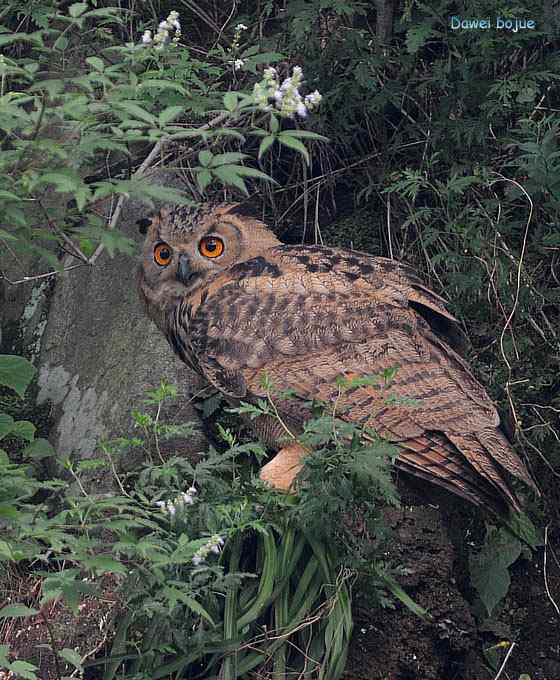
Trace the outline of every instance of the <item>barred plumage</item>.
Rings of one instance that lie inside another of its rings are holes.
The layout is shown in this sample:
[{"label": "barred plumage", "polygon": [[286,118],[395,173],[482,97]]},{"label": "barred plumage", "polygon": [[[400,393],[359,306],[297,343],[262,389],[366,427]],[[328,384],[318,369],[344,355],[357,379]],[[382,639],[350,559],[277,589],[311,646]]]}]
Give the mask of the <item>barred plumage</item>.
[{"label": "barred plumage", "polygon": [[[150,222],[139,277],[139,290],[149,312],[182,360],[192,366],[232,402],[265,396],[261,378],[264,369],[278,391],[292,390],[299,400],[278,403],[280,413],[296,431],[309,416],[302,402],[314,398],[337,403],[343,418],[369,426],[401,448],[396,464],[404,471],[444,487],[474,503],[502,511],[507,506],[520,509],[508,478],[510,474],[535,487],[527,469],[500,430],[497,410],[458,352],[464,339],[454,317],[446,310],[444,300],[426,287],[410,267],[390,260],[354,251],[320,246],[290,246],[281,244],[262,222],[237,214],[235,206],[205,206],[197,210],[181,208],[164,210]],[[284,449],[263,471],[261,476],[281,488],[289,488],[299,468],[297,446],[285,441],[284,430],[261,418],[255,428],[268,443]],[[386,392],[371,385],[360,385],[341,394],[336,381],[341,375],[349,379],[376,374],[397,367],[389,392],[394,398],[388,402]],[[154,246],[163,243],[173,254],[165,265],[154,263]],[[202,242],[221,243],[220,256],[203,255]]]}]

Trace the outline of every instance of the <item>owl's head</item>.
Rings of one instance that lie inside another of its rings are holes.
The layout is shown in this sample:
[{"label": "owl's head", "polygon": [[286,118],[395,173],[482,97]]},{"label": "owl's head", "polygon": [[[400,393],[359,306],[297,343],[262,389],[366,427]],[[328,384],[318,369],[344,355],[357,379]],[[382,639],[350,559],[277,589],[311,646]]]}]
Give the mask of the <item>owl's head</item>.
[{"label": "owl's head", "polygon": [[240,263],[262,254],[272,247],[280,243],[271,231],[261,221],[239,214],[237,205],[214,205],[207,204],[200,206],[184,206],[164,208],[155,216],[139,222],[140,231],[146,234],[138,280],[140,293],[146,304],[149,315],[161,327],[168,307],[206,283],[208,279]]}]

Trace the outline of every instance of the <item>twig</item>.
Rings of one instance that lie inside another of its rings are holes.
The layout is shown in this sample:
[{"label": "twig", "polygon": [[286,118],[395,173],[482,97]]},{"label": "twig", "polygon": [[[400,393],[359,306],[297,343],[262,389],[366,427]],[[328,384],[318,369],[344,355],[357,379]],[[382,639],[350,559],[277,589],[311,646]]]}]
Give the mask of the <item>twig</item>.
[{"label": "twig", "polygon": [[[146,158],[132,176],[134,178],[138,178],[144,175],[155,159],[161,152],[165,144],[170,141],[168,137],[162,137],[154,146]],[[108,230],[113,230],[116,226],[121,214],[127,197],[125,195],[121,195],[118,200],[114,211],[110,219],[108,226]],[[202,131],[210,129],[223,121],[229,116],[229,112],[225,112],[220,114],[200,128]],[[89,265],[93,265],[105,248],[104,244],[100,244],[88,261]]]},{"label": "twig", "polygon": [[[167,138],[161,138],[154,146],[151,151],[133,175],[133,179],[142,176],[150,166],[153,161],[160,153]],[[115,227],[120,217],[126,198],[124,194],[118,198],[117,204],[109,222],[108,227],[109,230],[113,230]],[[88,264],[93,265],[105,248],[104,244],[100,244],[88,261]]]},{"label": "twig", "polygon": [[30,276],[25,276],[21,279],[16,281],[11,281],[8,277],[3,274],[0,275],[0,279],[5,279],[10,285],[16,285],[52,276],[69,271],[76,268],[80,267],[85,266],[85,262],[77,264],[64,268],[60,271],[57,270],[38,275]]},{"label": "twig", "polygon": [[54,634],[51,626],[42,608],[40,611],[40,615],[47,630],[50,639],[54,662],[57,680],[62,680],[62,675],[61,668],[59,663],[58,654],[58,646],[55,640]]},{"label": "twig", "polygon": [[494,679],[495,680],[499,680],[499,679],[502,674],[503,670],[504,670],[509,658],[511,655],[515,646],[516,646],[516,642],[512,642],[510,647],[498,672]]},{"label": "twig", "polygon": [[546,593],[549,600],[553,606],[556,611],[557,615],[560,616],[560,609],[558,605],[552,596],[549,588],[547,570],[547,562],[548,540],[548,534],[549,524],[547,524],[545,528],[544,535],[544,549],[543,570],[543,574]]},{"label": "twig", "polygon": [[128,498],[132,500],[132,497],[125,489],[123,485],[107,446],[102,444],[101,449],[108,459],[110,464],[111,469],[120,489],[122,494]]},{"label": "twig", "polygon": [[89,495],[85,489],[79,477],[73,468],[73,467],[70,461],[67,468],[77,483],[80,490],[86,498],[90,499]]},{"label": "twig", "polygon": [[520,425],[510,391],[512,368],[506,355],[504,345],[504,336],[510,325],[517,310],[521,285],[521,275],[523,266],[523,262],[526,249],[529,227],[532,219],[534,206],[531,198],[523,186],[515,180],[505,177],[499,173],[496,173],[502,181],[510,182],[518,188],[526,197],[530,206],[530,211],[527,219],[519,261],[517,269],[516,288],[513,306],[500,335],[500,348],[502,356],[507,366],[509,374],[508,380],[506,384],[506,391],[512,414],[514,418],[516,431],[519,431]]},{"label": "twig", "polygon": [[71,238],[66,235],[63,230],[62,230],[57,227],[49,216],[47,211],[40,199],[39,198],[38,203],[44,214],[50,228],[61,237],[72,251],[70,254],[85,263],[88,263],[88,258],[74,242]]},{"label": "twig", "polygon": [[389,193],[387,196],[387,202],[386,217],[387,223],[388,243],[389,249],[390,259],[394,259],[392,243],[391,226],[391,197]]}]

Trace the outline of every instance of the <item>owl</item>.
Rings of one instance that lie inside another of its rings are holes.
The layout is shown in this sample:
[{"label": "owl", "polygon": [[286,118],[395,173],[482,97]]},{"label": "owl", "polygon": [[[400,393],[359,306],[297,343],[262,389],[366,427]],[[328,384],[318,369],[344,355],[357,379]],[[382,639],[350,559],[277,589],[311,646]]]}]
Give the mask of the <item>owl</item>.
[{"label": "owl", "polygon": [[[372,429],[399,448],[395,464],[400,470],[445,488],[475,504],[500,512],[521,507],[508,479],[511,474],[535,489],[529,472],[500,430],[496,408],[459,353],[461,333],[455,318],[446,310],[444,300],[424,285],[411,267],[392,260],[351,250],[313,245],[283,245],[263,222],[242,215],[236,205],[206,205],[199,207],[171,207],[142,222],[146,235],[138,278],[139,292],[147,311],[178,356],[233,403],[253,402],[268,395],[263,373],[279,395],[290,393],[290,399],[279,397],[275,404],[281,419],[263,415],[250,422],[257,436],[268,446],[279,451],[261,470],[261,477],[277,489],[290,490],[307,452],[297,439],[310,415],[309,404],[313,399],[332,404],[343,419]],[[395,368],[388,390],[361,378],[381,374]],[[349,387],[341,391],[341,379]]]}]

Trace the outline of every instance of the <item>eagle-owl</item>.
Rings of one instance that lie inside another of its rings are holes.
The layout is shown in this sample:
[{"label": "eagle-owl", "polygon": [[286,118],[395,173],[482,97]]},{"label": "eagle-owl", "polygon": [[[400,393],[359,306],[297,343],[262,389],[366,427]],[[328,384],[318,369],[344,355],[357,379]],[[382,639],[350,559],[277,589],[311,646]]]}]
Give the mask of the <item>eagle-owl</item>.
[{"label": "eagle-owl", "polygon": [[[279,489],[289,490],[306,452],[286,431],[297,434],[310,414],[305,406],[313,399],[335,403],[340,417],[370,427],[401,448],[396,463],[399,469],[439,485],[475,503],[501,512],[509,506],[519,510],[519,503],[508,481],[508,472],[535,487],[527,469],[499,429],[499,417],[492,402],[456,350],[459,332],[456,320],[446,311],[443,299],[424,286],[410,266],[351,250],[313,245],[283,245],[262,222],[239,214],[236,205],[163,208],[155,218],[143,221],[146,233],[138,281],[140,294],[150,316],[165,335],[176,353],[234,404],[267,396],[261,377],[265,370],[276,390],[297,395],[275,403],[285,426],[271,417],[261,416],[251,423],[263,443],[281,450],[261,471],[261,477]],[[397,367],[389,392],[351,379],[376,374]],[[341,393],[339,376],[349,379],[355,386]]]}]

